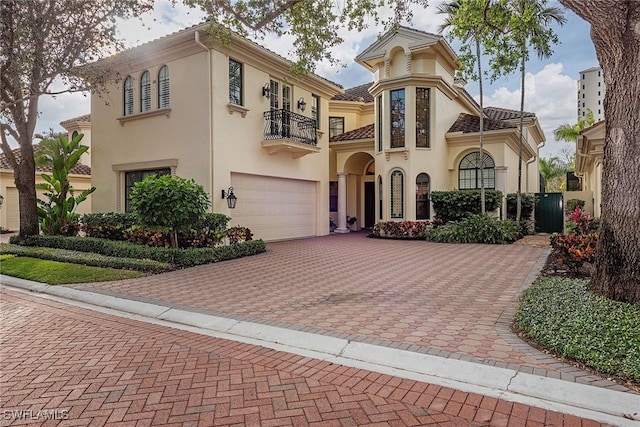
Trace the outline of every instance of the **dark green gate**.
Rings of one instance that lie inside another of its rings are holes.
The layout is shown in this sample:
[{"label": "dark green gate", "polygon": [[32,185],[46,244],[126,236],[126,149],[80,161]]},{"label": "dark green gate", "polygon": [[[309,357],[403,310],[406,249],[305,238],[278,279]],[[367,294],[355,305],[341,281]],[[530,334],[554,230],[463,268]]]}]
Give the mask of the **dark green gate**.
[{"label": "dark green gate", "polygon": [[563,232],[563,193],[538,193],[536,196],[537,200],[535,208],[535,231],[539,233],[548,233]]}]

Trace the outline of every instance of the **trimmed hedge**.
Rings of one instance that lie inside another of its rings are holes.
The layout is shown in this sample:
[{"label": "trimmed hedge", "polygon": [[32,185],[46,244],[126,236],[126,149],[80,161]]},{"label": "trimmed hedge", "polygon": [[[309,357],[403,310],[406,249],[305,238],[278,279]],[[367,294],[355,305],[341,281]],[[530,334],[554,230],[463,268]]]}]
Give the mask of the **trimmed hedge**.
[{"label": "trimmed hedge", "polygon": [[[100,255],[128,258],[149,259],[172,264],[177,267],[187,267],[237,258],[261,253],[266,251],[265,243],[261,240],[252,240],[231,245],[208,248],[179,249],[159,247],[148,247],[125,242],[86,237],[76,237],[44,236],[40,235],[26,237],[19,242],[23,245],[56,248],[96,253]],[[15,236],[10,240],[17,243],[18,239],[13,240]]]},{"label": "trimmed hedge", "polygon": [[424,239],[431,227],[429,221],[387,221],[376,223],[372,229],[370,237],[379,238],[402,239]]},{"label": "trimmed hedge", "polygon": [[54,261],[72,263],[105,268],[124,269],[157,273],[172,270],[172,264],[145,259],[114,257],[97,254],[56,248],[38,247],[29,247],[17,245],[0,244],[0,254],[8,254]]},{"label": "trimmed hedge", "polygon": [[[535,195],[531,194],[521,193],[521,220],[527,220],[531,218],[535,208],[536,199]],[[507,211],[507,219],[515,220],[517,212],[517,193],[510,193],[506,195]]]},{"label": "trimmed hedge", "polygon": [[509,220],[502,220],[492,217],[486,215],[475,215],[458,222],[452,222],[434,229],[427,233],[427,240],[446,243],[471,243],[500,244],[511,243],[518,239],[519,235],[518,225],[513,221]]},{"label": "trimmed hedge", "polygon": [[[445,222],[461,220],[481,213],[481,194],[480,190],[463,190],[461,191],[437,191],[431,192],[431,200],[437,218],[441,219]],[[502,203],[502,192],[495,190],[485,190],[485,203],[486,211],[490,212],[494,211],[500,207]]]}]

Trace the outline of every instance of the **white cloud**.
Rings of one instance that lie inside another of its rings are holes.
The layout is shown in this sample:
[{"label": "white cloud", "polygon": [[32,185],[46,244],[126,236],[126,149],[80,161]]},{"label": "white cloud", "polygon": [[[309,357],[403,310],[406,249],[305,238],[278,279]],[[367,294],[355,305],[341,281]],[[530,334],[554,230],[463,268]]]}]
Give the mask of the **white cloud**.
[{"label": "white cloud", "polygon": [[[577,91],[576,80],[563,73],[563,64],[559,63],[546,64],[543,69],[536,73],[527,73],[525,81],[525,111],[534,112],[538,118],[547,140],[545,146],[541,151],[542,156],[556,155],[567,143],[554,141],[553,130],[563,123],[574,124],[577,119],[577,110],[576,97]],[[485,96],[484,105],[520,110],[520,89],[510,90],[503,86],[494,90],[492,94]]]}]

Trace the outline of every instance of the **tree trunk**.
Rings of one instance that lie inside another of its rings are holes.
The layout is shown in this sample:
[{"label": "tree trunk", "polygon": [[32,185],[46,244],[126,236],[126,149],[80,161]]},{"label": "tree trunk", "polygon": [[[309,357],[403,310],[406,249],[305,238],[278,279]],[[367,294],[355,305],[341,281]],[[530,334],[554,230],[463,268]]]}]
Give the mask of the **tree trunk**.
[{"label": "tree trunk", "polygon": [[592,24],[591,35],[603,73],[606,86],[604,103],[606,126],[602,181],[601,224],[594,271],[589,287],[607,298],[630,303],[640,304],[640,119],[640,34],[640,3],[635,0],[559,0],[565,5]]},{"label": "tree trunk", "polygon": [[525,70],[525,52],[523,48],[521,63],[521,85],[520,108],[519,131],[518,156],[518,178],[517,187],[516,210],[516,222],[519,226],[521,220],[522,202],[521,191],[522,193],[522,163],[523,141],[524,112],[525,94],[525,79],[526,75]]},{"label": "tree trunk", "polygon": [[483,82],[481,62],[481,52],[479,39],[476,36],[476,59],[478,62],[479,90],[480,103],[479,134],[479,144],[480,148],[479,152],[481,189],[481,214],[485,214],[486,210],[485,194],[484,175],[483,146],[484,122],[483,118],[484,114],[483,109]]},{"label": "tree trunk", "polygon": [[14,168],[14,181],[19,194],[19,206],[20,228],[19,233],[20,237],[39,234],[39,228],[37,212],[37,199],[35,185],[35,163],[33,151],[33,147],[30,143],[24,143],[20,141],[21,157],[21,162],[18,166]]}]

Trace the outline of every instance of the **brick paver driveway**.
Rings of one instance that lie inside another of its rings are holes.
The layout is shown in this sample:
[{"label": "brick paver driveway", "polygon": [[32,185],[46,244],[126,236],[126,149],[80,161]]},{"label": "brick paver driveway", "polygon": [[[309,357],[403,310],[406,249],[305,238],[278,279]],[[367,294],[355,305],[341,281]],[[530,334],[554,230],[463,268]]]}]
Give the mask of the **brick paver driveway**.
[{"label": "brick paver driveway", "polygon": [[449,426],[599,426],[596,422],[480,395],[343,366],[268,349],[93,312],[7,290],[0,290],[0,425],[101,426],[239,426],[312,425],[325,427],[361,425],[392,426],[426,425]]},{"label": "brick paver driveway", "polygon": [[192,268],[144,278],[117,282],[74,285],[75,288],[123,295],[147,301],[162,302],[192,309],[201,309],[221,316],[341,336],[414,350],[423,349],[480,360],[493,364],[515,364],[532,368],[554,369],[549,358],[526,351],[528,347],[508,332],[509,306],[543,254],[543,249],[520,245],[459,245],[412,241],[368,239],[363,232],[267,244],[267,253],[247,258]]}]

